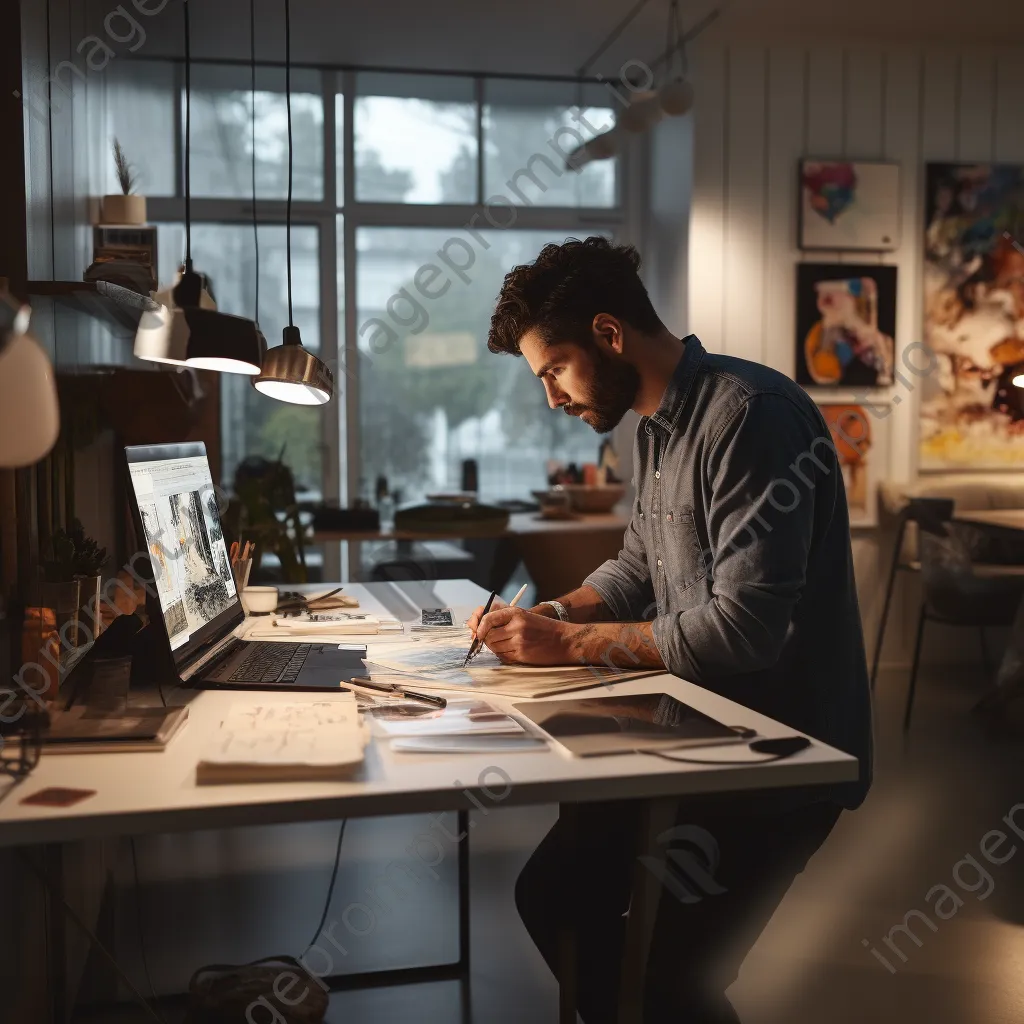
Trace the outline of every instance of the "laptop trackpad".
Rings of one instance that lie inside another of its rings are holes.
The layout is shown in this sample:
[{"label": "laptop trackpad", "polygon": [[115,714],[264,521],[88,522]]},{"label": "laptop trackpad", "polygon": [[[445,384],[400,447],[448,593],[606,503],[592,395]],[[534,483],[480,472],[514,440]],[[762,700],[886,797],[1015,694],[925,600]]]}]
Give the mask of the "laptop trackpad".
[{"label": "laptop trackpad", "polygon": [[366,653],[365,647],[351,647],[339,650],[337,644],[324,644],[314,646],[310,651],[304,665],[293,685],[298,688],[310,687],[333,689],[354,678],[365,674],[365,668],[362,660]]}]

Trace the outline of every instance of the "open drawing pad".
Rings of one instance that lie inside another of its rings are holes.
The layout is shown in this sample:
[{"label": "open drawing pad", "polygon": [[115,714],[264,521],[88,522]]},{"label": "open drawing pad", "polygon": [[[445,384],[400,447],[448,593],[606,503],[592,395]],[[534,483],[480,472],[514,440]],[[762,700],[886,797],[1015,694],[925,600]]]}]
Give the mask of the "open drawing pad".
[{"label": "open drawing pad", "polygon": [[514,705],[515,709],[575,755],[585,756],[748,742],[748,737],[665,693],[642,694],[521,703]]}]

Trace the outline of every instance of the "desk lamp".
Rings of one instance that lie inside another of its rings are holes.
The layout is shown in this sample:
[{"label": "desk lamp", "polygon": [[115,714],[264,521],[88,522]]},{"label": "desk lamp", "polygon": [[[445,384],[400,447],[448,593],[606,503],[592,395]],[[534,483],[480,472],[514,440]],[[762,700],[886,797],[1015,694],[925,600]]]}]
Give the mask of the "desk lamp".
[{"label": "desk lamp", "polygon": [[3,291],[0,295],[0,468],[19,468],[31,465],[47,455],[57,440],[60,427],[59,407],[53,367],[43,348],[29,332],[30,309]]}]

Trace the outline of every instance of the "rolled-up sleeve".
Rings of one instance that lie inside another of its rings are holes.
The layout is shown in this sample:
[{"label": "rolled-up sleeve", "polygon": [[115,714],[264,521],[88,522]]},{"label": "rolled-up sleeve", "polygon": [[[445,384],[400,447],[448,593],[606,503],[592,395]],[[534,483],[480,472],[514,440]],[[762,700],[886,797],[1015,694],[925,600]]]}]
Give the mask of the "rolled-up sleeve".
[{"label": "rolled-up sleeve", "polygon": [[638,621],[651,618],[650,611],[654,602],[653,586],[644,545],[638,529],[636,508],[625,532],[622,549],[617,557],[607,561],[587,577],[583,584],[596,591],[618,621]]},{"label": "rolled-up sleeve", "polygon": [[663,660],[671,672],[695,682],[768,668],[777,662],[804,587],[817,506],[824,501],[834,505],[839,468],[828,431],[782,394],[762,393],[747,397],[712,441],[706,469],[710,493],[707,520],[712,559],[711,601],[679,613],[660,615],[653,623],[654,639]]}]

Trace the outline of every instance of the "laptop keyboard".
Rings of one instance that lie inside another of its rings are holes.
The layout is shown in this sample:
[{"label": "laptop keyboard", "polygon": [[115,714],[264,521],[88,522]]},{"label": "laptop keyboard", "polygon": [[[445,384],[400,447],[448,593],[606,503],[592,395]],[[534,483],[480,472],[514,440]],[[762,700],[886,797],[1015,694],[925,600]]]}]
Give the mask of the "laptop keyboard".
[{"label": "laptop keyboard", "polygon": [[235,681],[259,683],[280,682],[293,682],[297,677],[311,649],[312,644],[298,644],[271,642],[253,642],[248,645],[250,649],[245,658],[229,677],[227,681]]}]

